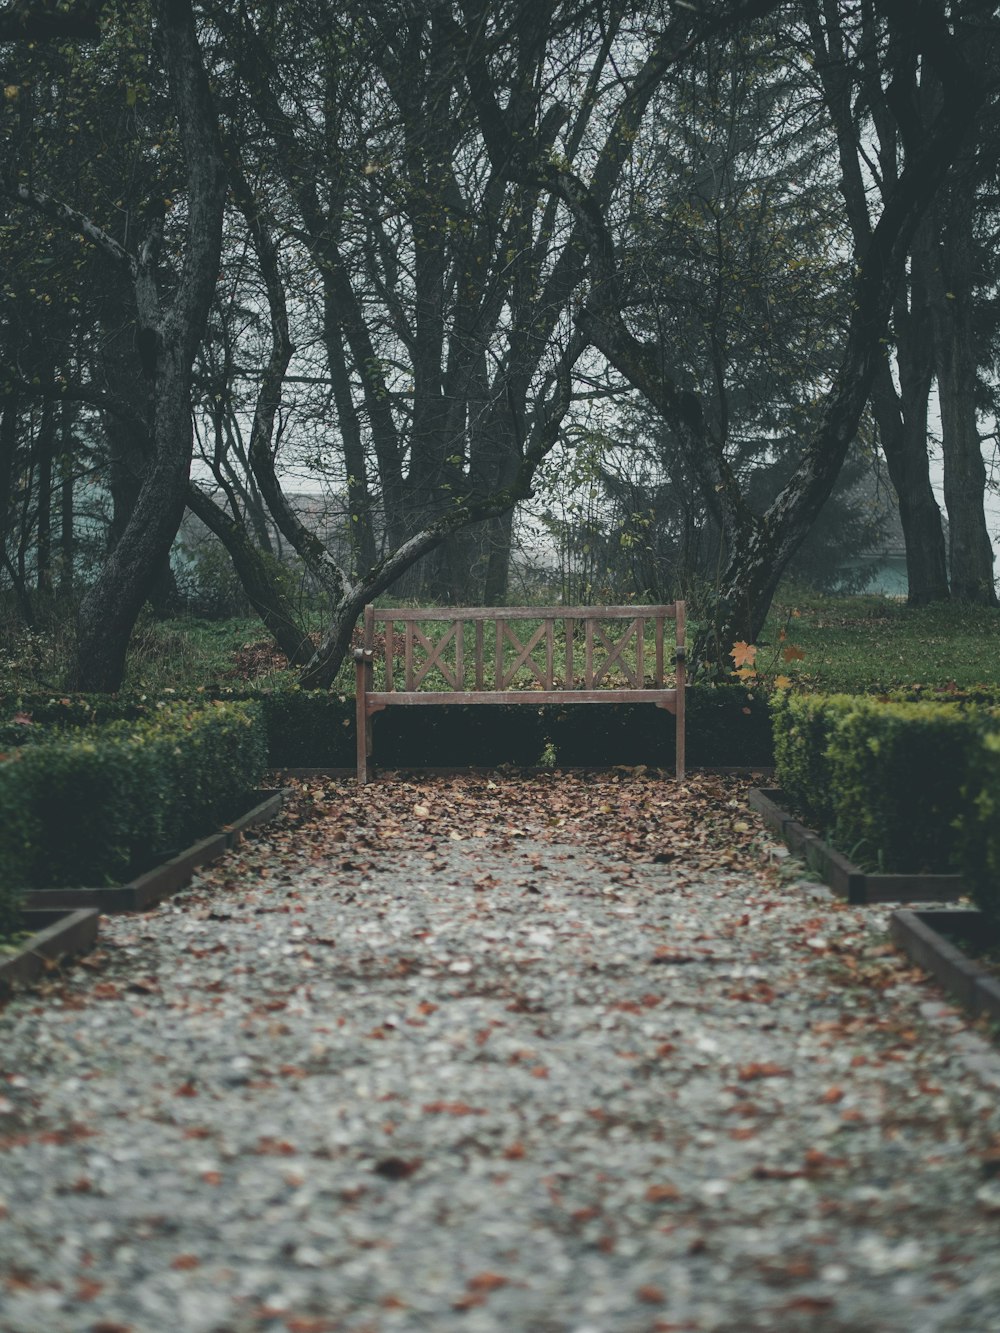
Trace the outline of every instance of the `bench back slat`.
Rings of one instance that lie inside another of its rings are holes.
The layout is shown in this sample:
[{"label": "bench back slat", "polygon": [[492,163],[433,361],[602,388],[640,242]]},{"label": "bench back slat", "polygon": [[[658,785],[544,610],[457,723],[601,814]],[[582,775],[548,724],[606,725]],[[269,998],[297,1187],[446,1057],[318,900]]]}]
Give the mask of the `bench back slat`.
[{"label": "bench back slat", "polygon": [[[486,674],[485,625],[494,621],[493,690],[515,689],[519,674],[527,673],[532,687],[573,689],[577,685],[574,655],[577,628],[583,623],[583,689],[612,688],[603,683],[617,670],[630,688],[666,688],[666,620],[677,620],[677,644],[683,644],[684,624],[683,602],[649,607],[542,607],[390,609],[365,608],[364,648],[374,650],[376,622],[385,624],[385,692],[392,693],[397,687],[395,671],[397,626],[402,629],[403,691],[416,693],[435,669],[452,691],[490,689]],[[562,682],[556,676],[555,629],[561,622],[565,636]],[[472,683],[466,681],[465,630],[468,622],[473,624]],[[538,622],[527,636],[518,633],[511,622],[526,620]],[[429,622],[444,625],[443,633],[436,640],[421,627]],[[648,663],[647,620],[652,626],[654,662]],[[621,623],[621,633],[616,638],[608,622]],[[634,646],[635,664],[631,666],[626,651]],[[505,666],[506,654],[512,649],[511,665]],[[535,656],[541,644],[543,657]]]},{"label": "bench back slat", "polygon": [[591,606],[579,607],[561,606],[537,607],[529,606],[487,607],[373,608],[373,617],[380,622],[390,618],[401,621],[450,621],[460,617],[468,621],[494,621],[499,618],[507,620],[530,619],[580,619],[593,618],[599,620],[632,619],[640,614],[647,619],[659,618],[677,619],[677,606],[683,607],[683,602],[642,606],[636,605]]}]

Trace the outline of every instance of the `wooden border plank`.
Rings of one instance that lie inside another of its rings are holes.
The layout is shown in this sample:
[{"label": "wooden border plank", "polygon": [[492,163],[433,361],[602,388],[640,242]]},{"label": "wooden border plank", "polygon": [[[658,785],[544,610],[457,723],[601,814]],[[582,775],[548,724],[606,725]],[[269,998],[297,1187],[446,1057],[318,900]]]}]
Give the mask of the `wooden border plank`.
[{"label": "wooden border plank", "polygon": [[952,874],[886,874],[865,872],[851,862],[816,833],[800,823],[782,807],[783,797],[781,790],[753,788],[747,800],[769,827],[780,836],[793,854],[801,858],[838,896],[855,905],[902,902],[941,902],[954,900],[964,894],[964,884],[961,876]]},{"label": "wooden border plank", "polygon": [[92,908],[107,913],[144,911],[187,886],[196,870],[219,859],[240,841],[248,829],[273,817],[280,808],[285,792],[272,792],[222,831],[200,840],[168,860],[123,885],[95,887],[60,886],[55,888],[30,890],[24,898],[29,909],[61,909]]},{"label": "wooden border plank", "polygon": [[995,974],[964,953],[962,949],[944,936],[943,931],[968,938],[981,936],[991,943],[998,943],[998,932],[990,930],[977,910],[912,911],[903,909],[892,912],[890,919],[890,936],[913,962],[933,975],[948,992],[974,1016],[985,1015],[1000,1023],[1000,983]]},{"label": "wooden border plank", "polygon": [[90,950],[97,939],[100,913],[92,908],[69,910],[28,909],[22,913],[25,928],[34,932],[15,952],[0,957],[0,990],[31,983],[59,964],[62,959]]}]

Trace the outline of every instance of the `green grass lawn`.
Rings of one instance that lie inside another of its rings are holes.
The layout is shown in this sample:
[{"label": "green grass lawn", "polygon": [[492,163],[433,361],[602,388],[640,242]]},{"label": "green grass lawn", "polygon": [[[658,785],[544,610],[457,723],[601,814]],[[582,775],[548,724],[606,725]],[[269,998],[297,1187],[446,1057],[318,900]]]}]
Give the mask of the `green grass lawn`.
[{"label": "green grass lawn", "polygon": [[[880,691],[920,686],[926,688],[992,686],[1000,685],[1000,611],[948,604],[913,609],[898,601],[879,597],[832,598],[802,591],[780,591],[757,647],[756,668],[766,683],[784,675],[800,688],[828,692]],[[136,630],[128,662],[127,688],[153,692],[169,689],[180,692],[209,687],[276,687],[293,684],[297,673],[284,667],[259,622],[251,618],[215,622],[183,618],[159,622],[145,618]],[[67,658],[62,638],[29,635],[0,649],[0,690],[60,688]],[[353,692],[353,664],[347,661],[335,686],[342,692]],[[805,655],[787,662],[784,649],[794,646]],[[444,680],[428,679],[428,686],[441,688]]]},{"label": "green grass lawn", "polygon": [[[779,592],[759,645],[757,662],[786,675],[802,687],[823,692],[879,691],[920,686],[925,688],[995,686],[1000,682],[1000,610],[943,603],[917,608],[883,597],[833,598],[807,594],[789,597]],[[782,650],[790,644],[803,650],[804,659],[785,662]]]}]

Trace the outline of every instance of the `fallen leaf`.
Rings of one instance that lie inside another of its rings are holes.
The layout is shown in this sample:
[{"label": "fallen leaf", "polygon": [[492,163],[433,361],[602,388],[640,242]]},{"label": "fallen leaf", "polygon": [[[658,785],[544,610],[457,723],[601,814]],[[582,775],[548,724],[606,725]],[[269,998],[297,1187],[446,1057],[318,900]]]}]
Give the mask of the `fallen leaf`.
[{"label": "fallen leaf", "polygon": [[462,1101],[438,1101],[423,1105],[424,1114],[447,1114],[455,1116],[478,1115],[487,1115],[486,1109],[474,1107]]},{"label": "fallen leaf", "polygon": [[773,1062],[766,1062],[760,1063],[752,1062],[739,1067],[738,1076],[741,1081],[752,1081],[764,1078],[789,1076],[792,1071]]},{"label": "fallen leaf", "polygon": [[645,1197],[648,1202],[659,1203],[677,1200],[680,1196],[679,1189],[672,1183],[651,1184],[646,1190]]},{"label": "fallen leaf", "polygon": [[652,1284],[647,1284],[640,1287],[636,1292],[636,1296],[639,1301],[649,1304],[663,1304],[666,1299],[665,1292],[660,1288]]}]

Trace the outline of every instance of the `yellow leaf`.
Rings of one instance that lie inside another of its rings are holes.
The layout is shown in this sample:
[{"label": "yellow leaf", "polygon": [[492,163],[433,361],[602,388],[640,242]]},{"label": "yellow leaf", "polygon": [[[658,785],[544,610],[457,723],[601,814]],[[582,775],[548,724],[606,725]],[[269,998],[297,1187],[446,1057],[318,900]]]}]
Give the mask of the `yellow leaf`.
[{"label": "yellow leaf", "polygon": [[735,667],[752,667],[755,660],[757,649],[755,645],[748,644],[744,641],[736,641],[728,654],[733,658]]},{"label": "yellow leaf", "polygon": [[778,675],[775,679],[774,683],[776,688],[783,689],[788,688],[793,684],[790,678],[784,675]]},{"label": "yellow leaf", "polygon": [[7,101],[14,101],[19,97],[20,89],[18,85],[14,84],[6,84],[4,90],[4,96]]}]

